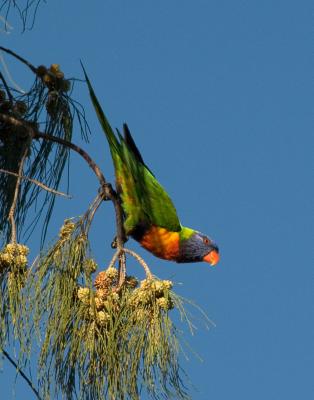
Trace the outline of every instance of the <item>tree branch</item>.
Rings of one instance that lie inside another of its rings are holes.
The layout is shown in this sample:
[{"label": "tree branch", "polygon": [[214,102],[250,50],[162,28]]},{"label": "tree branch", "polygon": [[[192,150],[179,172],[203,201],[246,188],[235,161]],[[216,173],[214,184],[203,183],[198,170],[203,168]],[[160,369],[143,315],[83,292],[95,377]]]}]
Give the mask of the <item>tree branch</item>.
[{"label": "tree branch", "polygon": [[13,104],[13,97],[8,86],[6,81],[3,75],[0,70],[0,78],[3,83],[4,86],[6,91],[11,105]]},{"label": "tree branch", "polygon": [[14,216],[17,204],[18,196],[21,180],[25,159],[26,159],[28,151],[28,147],[26,145],[24,151],[24,152],[20,162],[16,183],[13,200],[10,208],[8,216],[8,220],[10,221],[11,227],[11,241],[12,243],[16,243],[17,237],[16,224]]},{"label": "tree branch", "polygon": [[[17,127],[26,129],[31,139],[40,139],[47,140],[58,143],[75,151],[84,159],[95,174],[98,179],[101,186],[101,195],[104,200],[108,199],[112,201],[114,205],[116,219],[117,237],[117,248],[122,249],[126,239],[123,222],[124,220],[123,211],[118,194],[112,187],[111,183],[107,183],[105,178],[100,169],[93,159],[89,155],[88,153],[77,145],[64,139],[40,132],[26,121],[22,121],[6,114],[0,113],[0,121]],[[120,260],[120,270],[125,270],[125,260],[122,253]]]},{"label": "tree branch", "polygon": [[8,360],[15,368],[16,370],[27,383],[36,396],[38,400],[42,400],[38,391],[34,386],[32,382],[27,376],[19,367],[18,365],[4,349],[1,349],[0,352],[1,350],[3,354]]},{"label": "tree branch", "polygon": [[[153,276],[148,266],[142,257],[141,257],[135,252],[127,248],[123,247],[123,248],[117,250],[113,256],[109,264],[108,268],[113,267],[118,258],[121,260],[121,257],[124,257],[124,264],[125,262],[125,254],[128,254],[135,258],[137,261],[143,268],[146,274],[148,280],[153,278]],[[118,284],[116,288],[118,292],[121,288],[124,282],[125,278],[125,274],[126,272],[121,264],[119,264],[120,271],[119,272],[119,277]],[[125,263],[124,266],[125,268]]]},{"label": "tree branch", "polygon": [[42,139],[52,141],[63,145],[66,147],[70,148],[82,156],[96,175],[101,185],[102,186],[106,185],[106,180],[97,164],[94,161],[84,150],[75,144],[64,139],[51,135],[44,133],[38,131],[26,121],[22,121],[18,119],[6,114],[0,113],[0,120],[8,124],[10,124],[16,127],[22,128],[26,129],[29,135],[33,139]]},{"label": "tree branch", "polygon": [[[105,178],[97,164],[94,161],[89,155],[88,153],[74,143],[65,140],[54,136],[39,132],[33,130],[33,138],[41,138],[46,140],[50,140],[61,144],[73,150],[82,156],[96,175],[101,185],[102,191],[102,195],[104,200],[108,199],[112,201],[114,206],[116,219],[117,237],[117,245],[118,249],[122,249],[124,243],[126,239],[123,222],[123,212],[119,197],[116,191],[112,187],[110,183],[106,182]],[[125,260],[122,253],[120,260],[120,267],[123,271],[125,268]]]},{"label": "tree branch", "polygon": [[93,159],[90,157],[88,153],[77,145],[64,139],[51,135],[37,131],[33,131],[33,138],[37,139],[41,138],[46,140],[55,142],[63,145],[66,147],[70,148],[82,156],[88,164],[91,169],[93,170],[99,181],[101,185],[101,186],[105,186],[106,182],[105,178],[100,169]]},{"label": "tree branch", "polygon": [[37,68],[35,67],[29,62],[25,59],[14,52],[13,51],[2,46],[0,46],[0,50],[1,50],[9,54],[17,59],[24,64],[30,68],[33,73],[37,74]]},{"label": "tree branch", "polygon": [[152,279],[152,274],[148,266],[145,261],[144,261],[142,257],[141,257],[135,252],[129,249],[125,248],[124,247],[123,252],[128,254],[135,258],[143,268],[145,271],[146,275],[148,279]]},{"label": "tree branch", "polygon": [[[62,196],[67,198],[71,198],[73,197],[67,194],[53,189],[47,186],[41,182],[37,180],[30,178],[26,176],[20,176],[20,178],[24,180],[27,180],[35,184],[45,190],[54,194]],[[19,177],[19,175],[18,174],[11,171],[9,171],[0,168],[0,173],[6,173],[6,174],[14,176]]]}]

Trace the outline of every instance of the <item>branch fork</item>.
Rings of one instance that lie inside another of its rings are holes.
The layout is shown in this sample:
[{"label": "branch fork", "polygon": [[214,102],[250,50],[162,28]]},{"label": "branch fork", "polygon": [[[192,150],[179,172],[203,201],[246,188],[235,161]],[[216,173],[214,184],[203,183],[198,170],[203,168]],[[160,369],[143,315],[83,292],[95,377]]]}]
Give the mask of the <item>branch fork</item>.
[{"label": "branch fork", "polygon": [[122,248],[118,248],[111,260],[108,268],[113,267],[114,267],[116,261],[119,259],[119,276],[118,283],[116,288],[116,292],[120,290],[125,281],[126,273],[126,254],[130,255],[137,260],[137,261],[143,268],[145,272],[146,276],[149,280],[153,279],[153,276],[147,264],[142,257],[141,257],[135,252],[127,248],[123,247]]}]

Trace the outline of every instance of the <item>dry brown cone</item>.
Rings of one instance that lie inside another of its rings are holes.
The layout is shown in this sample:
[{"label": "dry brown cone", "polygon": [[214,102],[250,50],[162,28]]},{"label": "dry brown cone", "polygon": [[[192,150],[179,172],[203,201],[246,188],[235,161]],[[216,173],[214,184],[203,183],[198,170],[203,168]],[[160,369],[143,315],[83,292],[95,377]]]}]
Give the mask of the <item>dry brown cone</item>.
[{"label": "dry brown cone", "polygon": [[96,277],[94,283],[94,287],[95,285],[96,289],[107,289],[107,290],[111,287],[112,281],[112,280],[107,277],[106,271],[101,271]]},{"label": "dry brown cone", "polygon": [[99,272],[99,273],[96,277],[94,284],[97,289],[107,289],[112,287],[113,286],[117,283],[118,273],[117,269],[113,267],[109,267],[107,270]]}]

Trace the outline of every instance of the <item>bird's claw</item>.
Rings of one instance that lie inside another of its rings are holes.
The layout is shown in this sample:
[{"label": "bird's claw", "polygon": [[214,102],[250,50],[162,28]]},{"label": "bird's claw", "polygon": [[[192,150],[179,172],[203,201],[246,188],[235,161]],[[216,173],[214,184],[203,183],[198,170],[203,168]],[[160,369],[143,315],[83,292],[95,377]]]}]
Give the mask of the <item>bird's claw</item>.
[{"label": "bird's claw", "polygon": [[[111,248],[116,249],[118,247],[118,243],[117,236],[115,236],[111,244]],[[122,238],[122,242],[123,244],[127,242],[128,241],[128,237],[124,236],[126,237]]]},{"label": "bird's claw", "polygon": [[102,197],[104,201],[112,200],[111,199],[112,193],[114,192],[111,184],[107,182],[101,186],[98,191],[99,193]]},{"label": "bird's claw", "polygon": [[111,248],[116,249],[117,247],[117,237],[114,237],[114,238],[111,244]]}]

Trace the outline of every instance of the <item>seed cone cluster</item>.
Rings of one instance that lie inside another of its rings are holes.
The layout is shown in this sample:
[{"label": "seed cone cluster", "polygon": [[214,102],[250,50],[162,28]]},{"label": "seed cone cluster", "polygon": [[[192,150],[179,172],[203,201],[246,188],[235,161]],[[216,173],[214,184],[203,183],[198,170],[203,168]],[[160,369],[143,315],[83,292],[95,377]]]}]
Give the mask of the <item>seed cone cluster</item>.
[{"label": "seed cone cluster", "polygon": [[37,69],[37,75],[41,78],[42,82],[46,85],[49,91],[54,91],[54,90],[58,91],[67,92],[71,89],[71,85],[69,80],[64,79],[64,74],[61,70],[59,65],[57,64],[53,64],[48,68],[43,65],[39,66]]},{"label": "seed cone cluster", "polygon": [[[172,281],[160,280],[148,274],[142,282],[133,276],[127,276],[122,284],[118,269],[111,264],[106,270],[98,269],[95,261],[91,256],[89,243],[85,225],[70,219],[62,225],[57,242],[41,260],[34,285],[40,304],[44,301],[45,307],[37,307],[35,313],[36,321],[45,320],[46,326],[44,339],[40,357],[40,366],[45,376],[49,377],[53,373],[60,378],[57,384],[67,388],[69,376],[80,376],[82,380],[87,383],[81,398],[103,398],[105,391],[110,399],[125,398],[137,399],[143,385],[152,393],[168,393],[172,391],[181,394],[178,364],[178,345],[176,331],[171,319],[169,310],[173,308],[183,315],[182,300],[172,290]],[[51,310],[49,318],[45,318],[44,310]],[[55,365],[51,367],[50,360],[55,360]],[[162,382],[157,388],[156,381]]]},{"label": "seed cone cluster", "polygon": [[65,220],[63,225],[62,226],[59,231],[59,237],[62,242],[65,242],[70,239],[71,235],[73,232],[76,226],[76,224],[70,219],[66,219],[68,220]]},{"label": "seed cone cluster", "polygon": [[5,91],[1,90],[0,91],[0,112],[2,113],[11,115],[18,118],[23,117],[27,112],[28,108],[26,102],[20,100],[16,100],[7,98],[6,93]]},{"label": "seed cone cluster", "polygon": [[6,245],[0,253],[0,273],[4,271],[9,270],[14,266],[20,267],[21,271],[26,271],[27,260],[27,256],[29,252],[29,248],[24,245],[16,243],[11,243]]},{"label": "seed cone cluster", "polygon": [[[10,303],[13,303],[15,301],[20,302],[19,294],[21,289],[24,288],[27,277],[27,256],[29,252],[29,248],[24,245],[16,243],[8,243],[3,249],[0,253],[0,275],[7,273],[7,285],[9,292],[10,299]],[[14,316],[16,311],[12,311],[12,316],[14,320],[16,320]]]},{"label": "seed cone cluster", "polygon": [[127,276],[121,290],[117,292],[118,274],[117,268],[109,267],[108,269],[100,272],[97,276],[94,282],[95,290],[85,287],[80,287],[77,293],[78,299],[86,306],[90,306],[89,315],[97,324],[108,328],[109,323],[115,315],[116,318],[118,313],[127,307],[135,323],[145,318],[147,321],[160,311],[166,311],[171,310],[174,306],[170,293],[173,285],[170,280],[146,279],[139,282],[134,276]]},{"label": "seed cone cluster", "polygon": [[165,310],[171,310],[174,306],[170,294],[173,284],[171,281],[167,280],[149,279],[141,280],[140,287],[134,290],[130,299],[130,303],[135,307],[140,308],[144,308],[148,309],[156,304],[159,308]]},{"label": "seed cone cluster", "polygon": [[88,258],[84,260],[83,268],[88,277],[89,276],[93,273],[96,272],[97,268],[98,268],[97,264],[95,260],[91,258]]},{"label": "seed cone cluster", "polygon": [[[108,269],[99,273],[96,278],[94,284],[96,291],[92,290],[86,287],[82,287],[78,289],[78,298],[83,304],[90,307],[89,314],[100,326],[106,325],[111,319],[110,313],[113,311],[117,311],[119,307],[119,294],[113,289],[117,286],[118,273],[117,269],[113,267],[109,267]],[[89,264],[93,264],[93,260],[89,260]]]}]

